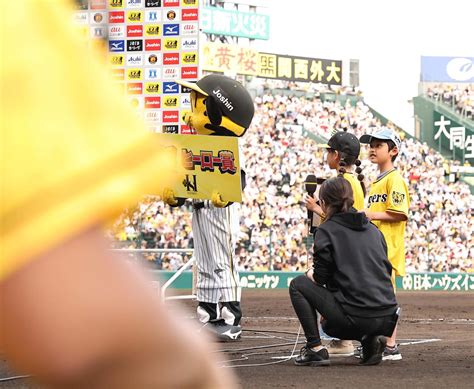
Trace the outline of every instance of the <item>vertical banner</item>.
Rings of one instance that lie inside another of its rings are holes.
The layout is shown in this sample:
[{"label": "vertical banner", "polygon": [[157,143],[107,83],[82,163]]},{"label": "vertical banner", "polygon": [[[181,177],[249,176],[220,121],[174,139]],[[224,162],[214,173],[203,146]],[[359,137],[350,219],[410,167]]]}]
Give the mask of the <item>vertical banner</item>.
[{"label": "vertical banner", "polygon": [[111,75],[114,81],[122,85],[131,105],[143,115],[148,128],[153,132],[176,133],[185,133],[189,130],[180,119],[185,111],[190,109],[189,91],[177,84],[176,80],[197,81],[199,73],[199,27],[199,15],[198,0],[76,0],[76,10],[73,19],[93,42],[100,40],[106,44]]}]

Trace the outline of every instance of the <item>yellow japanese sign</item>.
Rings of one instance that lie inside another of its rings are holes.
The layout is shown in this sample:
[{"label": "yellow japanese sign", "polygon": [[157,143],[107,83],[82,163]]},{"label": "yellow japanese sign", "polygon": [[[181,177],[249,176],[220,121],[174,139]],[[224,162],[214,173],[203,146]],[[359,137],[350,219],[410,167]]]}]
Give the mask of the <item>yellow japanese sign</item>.
[{"label": "yellow japanese sign", "polygon": [[342,60],[323,59],[291,56],[268,53],[264,53],[248,48],[212,42],[204,43],[203,52],[202,69],[208,71],[251,75],[259,77],[292,81],[313,82],[334,85],[342,85]]},{"label": "yellow japanese sign", "polygon": [[202,69],[205,70],[220,72],[229,72],[247,75],[257,75],[258,51],[253,49],[234,45],[228,45],[212,43],[205,43],[203,49]]},{"label": "yellow japanese sign", "polygon": [[167,183],[173,190],[176,197],[199,199],[211,199],[214,190],[220,193],[223,201],[241,202],[241,184],[238,145],[238,138],[231,137],[196,135],[156,134],[163,148],[157,152],[167,153],[175,168],[174,181]]}]

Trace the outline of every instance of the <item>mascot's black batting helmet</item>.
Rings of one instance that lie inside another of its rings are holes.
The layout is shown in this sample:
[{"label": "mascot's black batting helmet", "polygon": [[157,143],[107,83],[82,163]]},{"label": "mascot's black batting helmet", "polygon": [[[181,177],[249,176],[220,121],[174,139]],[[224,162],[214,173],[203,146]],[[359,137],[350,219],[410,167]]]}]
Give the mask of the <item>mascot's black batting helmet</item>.
[{"label": "mascot's black batting helmet", "polygon": [[191,91],[191,103],[192,113],[186,116],[185,121],[194,128],[201,134],[232,136],[242,136],[250,125],[254,114],[254,106],[252,98],[246,89],[238,82],[228,77],[222,75],[212,74],[204,77],[195,83],[180,81],[178,83],[196,92],[195,96]]}]

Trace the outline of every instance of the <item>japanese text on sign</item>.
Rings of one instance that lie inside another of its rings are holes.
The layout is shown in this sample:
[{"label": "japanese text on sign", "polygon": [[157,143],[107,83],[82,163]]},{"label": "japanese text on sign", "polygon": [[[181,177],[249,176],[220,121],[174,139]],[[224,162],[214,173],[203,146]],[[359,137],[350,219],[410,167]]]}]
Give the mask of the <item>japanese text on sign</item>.
[{"label": "japanese text on sign", "polygon": [[464,274],[440,273],[436,274],[422,273],[418,274],[408,274],[403,277],[403,289],[416,291],[419,290],[433,290],[456,291],[474,291],[474,274],[470,274],[466,273]]},{"label": "japanese text on sign", "polygon": [[202,26],[203,32],[219,35],[226,35],[244,37],[254,39],[269,40],[269,16],[253,12],[251,13],[239,11],[235,11],[213,7],[203,8],[201,16]]},{"label": "japanese text on sign", "polygon": [[182,159],[183,167],[188,170],[194,170],[196,165],[200,166],[202,171],[214,171],[214,167],[218,167],[219,171],[223,173],[235,174],[237,170],[235,165],[233,152],[228,150],[222,150],[218,152],[217,156],[214,156],[212,151],[205,151],[201,150],[199,154],[193,154],[192,150],[182,149]]},{"label": "japanese text on sign", "polygon": [[228,72],[246,75],[251,75],[263,78],[277,79],[291,81],[310,82],[327,84],[332,85],[342,85],[342,61],[338,60],[288,56],[269,53],[262,53],[250,48],[245,48],[234,45],[228,45],[211,42],[205,44],[203,50],[203,70],[218,72]]},{"label": "japanese text on sign", "polygon": [[450,120],[446,119],[444,115],[441,115],[440,120],[434,121],[434,126],[437,127],[437,131],[434,136],[434,140],[438,140],[443,134],[445,138],[449,139],[450,149],[451,150],[456,147],[462,150],[466,150],[464,157],[467,158],[474,158],[474,135],[466,136],[466,128],[461,126],[451,127],[447,128],[451,124]]}]

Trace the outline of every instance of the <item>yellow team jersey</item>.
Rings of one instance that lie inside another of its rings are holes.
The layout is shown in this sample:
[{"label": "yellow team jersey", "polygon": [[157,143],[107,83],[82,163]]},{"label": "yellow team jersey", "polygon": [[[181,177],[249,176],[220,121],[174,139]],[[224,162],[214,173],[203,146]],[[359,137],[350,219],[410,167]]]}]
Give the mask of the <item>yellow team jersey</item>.
[{"label": "yellow team jersey", "polygon": [[28,263],[32,258],[87,228],[115,217],[125,207],[142,195],[156,190],[169,165],[157,151],[158,144],[128,105],[127,101],[108,80],[107,72],[85,47],[71,21],[70,2],[55,0],[22,0],[2,2],[0,48],[2,53],[1,66],[1,99],[0,110],[2,139],[0,154],[1,167],[0,184],[1,201],[0,210],[0,282]]},{"label": "yellow team jersey", "polygon": [[[368,207],[370,211],[377,212],[383,212],[387,211],[405,214],[408,218],[408,213],[410,201],[407,184],[401,175],[397,170],[393,169],[371,184],[370,191],[368,198]],[[388,256],[396,275],[405,276],[405,249],[404,240],[406,221],[393,222],[374,220],[372,221],[380,230],[383,234],[387,244],[388,252]]]},{"label": "yellow team jersey", "polygon": [[[360,211],[364,209],[364,196],[362,187],[360,182],[353,174],[349,173],[344,173],[343,176],[350,184],[353,191],[354,202],[353,207],[358,211]],[[321,216],[321,223],[325,221],[326,217],[324,213]]]},{"label": "yellow team jersey", "polygon": [[344,173],[343,176],[350,184],[352,188],[353,191],[354,203],[353,207],[358,211],[360,211],[364,209],[364,195],[362,187],[360,181],[353,174],[349,173]]}]

